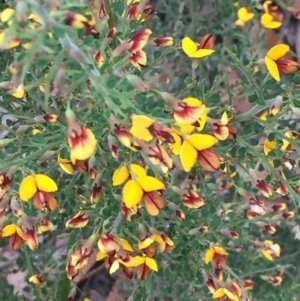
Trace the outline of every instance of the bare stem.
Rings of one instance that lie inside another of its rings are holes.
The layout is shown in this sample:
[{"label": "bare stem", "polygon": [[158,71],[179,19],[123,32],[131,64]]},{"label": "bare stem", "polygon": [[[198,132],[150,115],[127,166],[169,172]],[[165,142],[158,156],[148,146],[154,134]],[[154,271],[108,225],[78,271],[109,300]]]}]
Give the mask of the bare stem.
[{"label": "bare stem", "polygon": [[108,15],[109,19],[108,20],[109,29],[110,29],[114,27],[115,27],[112,11],[110,0],[104,0],[105,10]]}]

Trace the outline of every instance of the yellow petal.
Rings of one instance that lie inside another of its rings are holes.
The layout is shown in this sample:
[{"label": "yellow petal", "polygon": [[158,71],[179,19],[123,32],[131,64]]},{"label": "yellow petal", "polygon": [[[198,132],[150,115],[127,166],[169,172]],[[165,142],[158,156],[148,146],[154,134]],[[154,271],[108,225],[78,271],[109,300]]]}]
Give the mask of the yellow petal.
[{"label": "yellow petal", "polygon": [[40,24],[44,24],[43,23],[42,19],[38,16],[34,14],[31,13],[28,18],[28,19],[36,22]]},{"label": "yellow petal", "polygon": [[66,173],[69,174],[73,174],[74,172],[74,170],[72,164],[70,163],[65,164],[59,163],[60,168]]},{"label": "yellow petal", "polygon": [[182,47],[184,52],[190,57],[196,52],[198,48],[197,47],[196,43],[189,38],[190,37],[185,37],[184,39],[183,37],[182,43]]},{"label": "yellow petal", "polygon": [[139,256],[135,256],[134,259],[134,264],[135,268],[137,266],[139,266],[145,263],[146,259],[145,257]]},{"label": "yellow petal", "polygon": [[180,157],[181,163],[183,167],[184,171],[189,172],[195,164],[197,159],[198,152],[197,151],[188,141],[184,141],[181,148],[180,153]]},{"label": "yellow petal", "polygon": [[274,141],[266,140],[264,143],[264,151],[265,155],[268,155],[270,152],[275,150],[276,148],[276,142]]},{"label": "yellow petal", "polygon": [[113,174],[112,178],[113,184],[113,186],[118,186],[123,184],[130,176],[129,172],[126,166],[124,165],[123,165],[117,169]]},{"label": "yellow petal", "polygon": [[34,176],[35,178],[36,183],[38,190],[46,192],[54,192],[58,190],[57,183],[56,185],[55,181],[48,176],[43,174],[38,174]]},{"label": "yellow petal", "polygon": [[218,142],[218,139],[215,137],[210,135],[202,134],[194,134],[189,136],[188,136],[186,140],[187,141],[197,150],[199,151],[211,148],[214,145]]},{"label": "yellow petal", "polygon": [[149,142],[149,141],[153,140],[153,136],[149,130],[147,128],[138,126],[132,126],[130,129],[130,133],[135,137],[143,141]]},{"label": "yellow petal", "polygon": [[106,258],[107,255],[104,253],[100,251],[99,251],[96,256],[96,261],[99,261],[105,258]]},{"label": "yellow petal", "polygon": [[191,134],[195,128],[195,126],[191,125],[184,125],[180,124],[177,122],[174,124],[179,127],[181,132],[187,134]]},{"label": "yellow petal", "polygon": [[222,249],[224,248],[217,246],[212,247],[214,248],[214,252],[217,254],[222,255],[228,255],[228,254],[225,249]]},{"label": "yellow petal", "polygon": [[211,248],[206,252],[204,260],[207,265],[213,258],[215,254],[215,251],[213,247]]},{"label": "yellow petal", "polygon": [[266,28],[270,29],[274,29],[278,28],[282,26],[282,23],[277,21],[274,21],[274,19],[272,15],[268,13],[264,13],[261,17],[261,24]]},{"label": "yellow petal", "polygon": [[109,273],[112,274],[116,272],[119,268],[120,266],[118,260],[115,260],[111,266],[109,270]]},{"label": "yellow petal", "polygon": [[135,164],[130,164],[130,171],[136,176],[146,176],[147,174],[145,169],[139,165]]},{"label": "yellow petal", "polygon": [[4,9],[1,13],[1,15],[0,19],[2,23],[6,23],[7,22],[14,16],[15,12],[15,10],[11,8],[8,8]]},{"label": "yellow petal", "polygon": [[153,243],[154,243],[155,239],[157,235],[156,234],[152,234],[152,235],[148,237],[143,240],[141,240],[138,242],[138,246],[139,250],[142,250],[148,247]]},{"label": "yellow petal", "polygon": [[126,240],[121,238],[120,241],[122,246],[125,251],[132,252],[134,251],[133,248],[130,243]]},{"label": "yellow petal", "polygon": [[160,190],[165,188],[165,184],[159,180],[153,177],[149,176],[139,176],[141,177],[137,177],[136,180],[140,187],[146,192],[150,192]]},{"label": "yellow petal", "polygon": [[202,131],[202,130],[204,127],[206,123],[207,119],[207,109],[205,105],[203,105],[205,104],[201,105],[201,110],[202,108],[203,112],[200,117],[198,121],[199,125],[198,127],[197,125],[197,129],[198,131]]},{"label": "yellow petal", "polygon": [[271,254],[265,250],[262,250],[262,253],[264,257],[270,261],[274,261],[274,260]]},{"label": "yellow petal", "polygon": [[170,149],[174,155],[179,156],[181,147],[182,145],[182,139],[180,135],[175,132],[171,133],[171,134],[173,137],[175,142],[174,143],[170,143],[168,144],[170,148]]},{"label": "yellow petal", "polygon": [[278,44],[273,47],[267,52],[266,56],[272,60],[275,61],[284,56],[290,49],[290,47],[288,45],[284,44]]},{"label": "yellow petal", "polygon": [[277,21],[273,21],[263,26],[266,28],[269,29],[276,29],[282,26],[282,23]]},{"label": "yellow petal", "polygon": [[215,50],[209,49],[200,49],[198,50],[193,54],[189,57],[196,58],[200,58],[208,56],[215,52]]},{"label": "yellow petal", "polygon": [[5,226],[2,231],[2,237],[8,237],[12,235],[17,232],[17,226],[15,224],[11,224],[6,226]]},{"label": "yellow petal", "polygon": [[266,55],[265,59],[265,63],[268,70],[270,74],[276,81],[280,81],[280,76],[278,67],[276,63],[268,57]]},{"label": "yellow petal", "polygon": [[262,25],[264,26],[272,22],[273,20],[273,19],[272,15],[268,13],[263,13],[265,14],[261,15],[261,19],[260,20]]},{"label": "yellow petal", "polygon": [[25,235],[25,234],[22,229],[17,226],[16,227],[16,233],[24,240],[26,240]]},{"label": "yellow petal", "polygon": [[239,9],[237,14],[239,19],[243,21],[243,22],[247,22],[253,18],[254,16],[254,15],[251,11],[250,13],[246,7],[243,7]]},{"label": "yellow petal", "polygon": [[31,175],[29,175],[23,179],[19,187],[19,195],[21,200],[26,201],[27,201],[35,195],[37,191],[37,185],[35,180],[35,176]]},{"label": "yellow petal", "polygon": [[233,301],[237,301],[239,300],[238,296],[229,291],[228,289],[224,288],[224,292],[225,294],[228,298],[229,299]]},{"label": "yellow petal", "polygon": [[133,115],[132,118],[132,125],[135,126],[147,128],[151,126],[155,121],[155,120],[148,117],[144,115]]},{"label": "yellow petal", "polygon": [[192,106],[196,106],[200,107],[202,104],[201,100],[198,99],[193,97],[188,97],[184,99],[183,98],[183,102]]},{"label": "yellow petal", "polygon": [[145,264],[152,270],[157,272],[158,271],[158,267],[156,261],[152,258],[146,257],[146,259]]},{"label": "yellow petal", "polygon": [[225,296],[224,288],[219,288],[218,290],[214,292],[213,297],[215,299],[220,298],[224,296]]},{"label": "yellow petal", "polygon": [[122,193],[123,197],[123,200],[127,208],[130,208],[136,206],[141,200],[144,192],[140,185],[134,180],[130,180],[124,185]]}]

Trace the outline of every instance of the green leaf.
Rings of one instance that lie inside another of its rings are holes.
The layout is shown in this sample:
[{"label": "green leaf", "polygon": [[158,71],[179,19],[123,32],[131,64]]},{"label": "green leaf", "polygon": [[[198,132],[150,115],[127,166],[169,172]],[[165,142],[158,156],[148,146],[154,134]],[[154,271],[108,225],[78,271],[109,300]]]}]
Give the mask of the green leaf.
[{"label": "green leaf", "polygon": [[65,36],[65,32],[66,33],[64,28],[58,26],[54,26],[52,29],[52,33],[53,35],[56,39],[63,38]]}]

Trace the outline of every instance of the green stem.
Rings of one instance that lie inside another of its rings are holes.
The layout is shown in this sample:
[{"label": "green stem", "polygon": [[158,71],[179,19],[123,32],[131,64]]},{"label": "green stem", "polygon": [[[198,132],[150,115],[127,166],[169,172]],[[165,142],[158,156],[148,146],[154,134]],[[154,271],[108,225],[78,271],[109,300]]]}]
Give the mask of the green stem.
[{"label": "green stem", "polygon": [[264,105],[261,105],[257,104],[250,109],[250,110],[235,117],[230,122],[230,124],[232,124],[244,121],[253,119],[258,113],[268,108],[274,103],[275,99],[275,98],[267,100],[266,100]]},{"label": "green stem", "polygon": [[1,160],[0,163],[0,170],[3,172],[10,168],[10,167],[15,166],[22,165],[27,162],[32,161],[36,159],[43,154],[48,150],[49,150],[60,145],[61,145],[61,141],[57,141],[53,143],[46,146],[46,147],[39,150],[29,155],[24,158],[13,160],[8,162],[5,160]]},{"label": "green stem", "polygon": [[109,29],[113,28],[114,27],[115,27],[112,11],[110,0],[104,0],[104,3],[106,12],[109,17],[108,21]]},{"label": "green stem", "polygon": [[287,268],[293,266],[289,264],[286,265],[282,265],[279,267],[277,266],[269,268],[259,270],[253,269],[251,269],[255,272],[250,272],[243,275],[243,278],[251,277],[255,275],[255,274],[270,273],[268,272],[276,271],[280,268]]},{"label": "green stem", "polygon": [[30,275],[32,275],[36,274],[36,272],[31,262],[30,257],[28,251],[28,249],[26,245],[23,245],[22,247],[23,251],[22,254],[25,258],[26,264],[29,271]]}]

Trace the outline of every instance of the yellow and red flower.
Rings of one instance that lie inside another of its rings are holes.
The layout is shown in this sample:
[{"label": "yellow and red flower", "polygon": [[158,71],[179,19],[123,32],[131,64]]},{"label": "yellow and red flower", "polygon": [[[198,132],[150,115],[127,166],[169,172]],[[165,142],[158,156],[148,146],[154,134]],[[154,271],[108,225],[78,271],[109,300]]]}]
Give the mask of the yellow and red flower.
[{"label": "yellow and red flower", "polygon": [[81,211],[79,211],[76,215],[69,219],[66,223],[66,228],[82,228],[86,226],[88,224],[89,220],[89,216],[85,213]]},{"label": "yellow and red flower", "polygon": [[[189,126],[191,125],[198,128],[198,130],[202,130],[204,127],[206,122],[207,114],[206,106],[198,99],[193,97],[189,97],[182,100],[179,99],[166,92],[161,92],[160,94],[165,101],[171,105],[174,111],[174,118],[177,123],[179,127],[188,125]],[[188,127],[188,130],[193,129],[192,127]],[[184,131],[185,127],[183,127],[183,132],[187,133]]]},{"label": "yellow and red flower", "polygon": [[55,192],[59,189],[53,179],[46,175],[42,174],[37,174],[35,175],[30,175],[24,178],[21,183],[19,189],[19,195],[21,200],[27,201],[33,197],[33,203],[36,208],[40,210],[45,210],[54,211],[57,207],[57,203],[56,199],[52,196],[51,192]]},{"label": "yellow and red flower", "polygon": [[66,115],[68,127],[68,142],[70,149],[71,154],[71,158],[78,160],[85,160],[90,158],[95,152],[97,144],[97,141],[92,131],[88,128],[83,127],[79,125],[77,121],[74,112],[70,109],[66,109]]},{"label": "yellow and red flower", "polygon": [[238,26],[243,27],[248,22],[253,19],[254,15],[254,14],[250,8],[246,7],[241,7],[238,11],[237,13],[238,19],[235,23],[237,27]]},{"label": "yellow and red flower", "polygon": [[237,283],[229,280],[227,280],[225,286],[218,289],[213,293],[213,298],[217,300],[218,301],[224,301],[222,300],[231,301],[238,301],[241,296],[242,296],[242,292],[241,289]]},{"label": "yellow and red flower", "polygon": [[57,160],[58,162],[60,167],[65,173],[69,174],[73,174],[75,169],[78,173],[83,173],[87,171],[87,165],[85,161],[76,159],[71,157],[71,159],[63,158],[59,155],[58,156]]},{"label": "yellow and red flower", "polygon": [[[140,150],[140,146],[134,141],[133,137],[130,133],[130,129],[123,125],[121,125],[115,117],[116,116],[112,115],[109,118],[109,123],[111,131],[116,135],[121,143],[125,146],[129,148],[134,151]],[[114,152],[116,152],[116,151],[115,147],[112,151],[113,156],[114,156]]]},{"label": "yellow and red flower", "polygon": [[6,193],[9,189],[12,182],[12,178],[11,178],[5,173],[1,172],[0,175],[0,201],[1,201]]},{"label": "yellow and red flower", "polygon": [[214,122],[213,125],[213,134],[215,135],[217,139],[222,141],[227,139],[228,137],[229,139],[230,131],[228,125],[229,120],[228,117],[227,112],[225,111],[222,116],[220,120],[218,122]]},{"label": "yellow and red flower", "polygon": [[156,261],[152,258],[149,257],[144,254],[140,254],[142,255],[136,256],[134,258],[134,265],[135,267],[139,267],[137,277],[140,279],[146,279],[149,277],[151,270],[155,271],[156,272],[158,271],[158,267]]},{"label": "yellow and red flower", "polygon": [[168,129],[164,127],[159,123],[152,119],[144,115],[134,115],[131,117],[132,121],[132,125],[130,129],[130,132],[132,135],[140,140],[148,142],[154,139],[154,137],[159,139],[168,143],[172,143],[173,142],[173,138],[171,134],[169,133]]},{"label": "yellow and red flower", "polygon": [[151,44],[154,44],[155,47],[168,47],[173,45],[174,41],[173,42],[173,37],[158,37],[160,38],[156,38],[152,39]]},{"label": "yellow and red flower", "polygon": [[132,64],[139,69],[143,66],[145,66],[147,62],[147,58],[146,54],[143,49],[146,44],[147,44],[149,37],[152,33],[153,32],[149,29],[145,28],[139,31],[128,41],[127,42],[131,44],[129,51],[132,55],[128,58]]},{"label": "yellow and red flower", "polygon": [[202,168],[208,171],[215,171],[219,169],[220,165],[220,160],[218,156],[214,152],[208,149],[218,142],[218,139],[213,136],[205,134],[193,134],[191,135],[187,135],[181,147],[180,152],[180,158],[184,171],[189,172],[193,167],[197,161]]},{"label": "yellow and red flower", "polygon": [[150,5],[146,5],[146,6],[142,8],[142,12],[139,11],[139,5],[135,4],[131,5],[130,5],[127,10],[127,14],[126,17],[127,21],[134,20],[136,20],[142,22],[149,21],[153,18],[154,10],[152,6]]},{"label": "yellow and red flower", "polygon": [[6,226],[5,226],[2,231],[2,237],[10,237],[10,239],[9,241],[11,246],[13,250],[19,250],[23,242],[25,242],[26,239],[25,234],[21,228],[14,224],[10,224]]},{"label": "yellow and red flower", "polygon": [[263,244],[262,245],[261,251],[263,256],[267,259],[271,261],[273,261],[275,257],[279,257],[280,255],[281,248],[280,247],[278,244],[274,244],[273,241],[269,240],[265,240]]},{"label": "yellow and red flower", "polygon": [[189,208],[193,209],[197,209],[202,208],[205,204],[205,203],[202,197],[200,197],[198,193],[196,191],[196,187],[193,187],[193,189],[187,190],[183,190],[177,187],[173,187],[173,191],[174,191],[179,195],[182,200],[184,205]]},{"label": "yellow and red flower", "polygon": [[89,20],[86,16],[76,13],[73,12],[68,14],[64,21],[65,24],[73,27],[79,29],[85,28],[85,35],[92,35],[96,38],[97,38],[101,35],[100,34],[96,28],[95,29],[96,22],[95,18],[92,13],[87,13]]},{"label": "yellow and red flower", "polygon": [[282,13],[278,11],[278,6],[271,1],[265,1],[263,4],[264,14],[262,14],[261,19],[261,23],[265,28],[270,29],[276,29],[282,26],[283,19],[284,17]]},{"label": "yellow and red flower", "polygon": [[34,251],[35,250],[38,248],[39,244],[39,242],[37,234],[35,230],[35,228],[32,221],[25,215],[23,215],[21,219],[22,229],[25,236],[25,238],[26,242],[30,249]]},{"label": "yellow and red flower", "polygon": [[187,37],[185,37],[182,41],[182,48],[185,53],[191,58],[202,58],[210,55],[215,51],[214,48],[214,36],[211,34],[206,34],[199,43],[194,42],[191,38]]},{"label": "yellow and red flower", "polygon": [[35,274],[29,278],[29,282],[37,285],[41,287],[45,286],[47,282],[45,278],[44,278],[39,274]]},{"label": "yellow and red flower", "polygon": [[204,260],[206,264],[211,263],[215,270],[216,278],[217,276],[218,280],[222,281],[223,277],[222,271],[225,267],[226,266],[226,262],[225,255],[229,255],[228,254],[224,248],[217,246],[212,246],[206,252]]},{"label": "yellow and red flower", "polygon": [[95,204],[99,202],[100,200],[100,196],[102,189],[102,176],[99,172],[96,177],[92,185],[92,191],[90,199],[92,204]]},{"label": "yellow and red flower", "polygon": [[159,180],[151,176],[148,176],[145,169],[138,165],[134,164],[130,164],[130,170],[124,165],[115,171],[113,175],[113,186],[117,186],[121,185],[125,183],[122,193],[123,200],[127,208],[132,208],[139,204],[143,198],[144,203],[149,214],[154,216],[159,214],[159,211],[164,207],[165,203],[163,199],[157,191],[165,189],[165,184]]},{"label": "yellow and red flower", "polygon": [[50,232],[50,231],[53,227],[53,223],[45,216],[41,216],[39,219],[37,227],[38,233],[39,234],[46,234]]},{"label": "yellow and red flower", "polygon": [[169,170],[173,167],[173,161],[170,155],[166,149],[160,144],[155,142],[150,143],[146,143],[142,141],[138,142],[142,149],[148,157],[151,162],[156,166],[158,166],[164,174],[167,174]]},{"label": "yellow and red flower", "polygon": [[268,70],[271,75],[276,81],[280,81],[280,72],[285,73],[283,74],[288,74],[296,72],[299,68],[299,64],[298,63],[294,61],[289,59],[285,59],[284,56],[289,52],[290,48],[288,45],[284,44],[280,44],[271,48],[267,53],[265,57],[265,63]]}]

